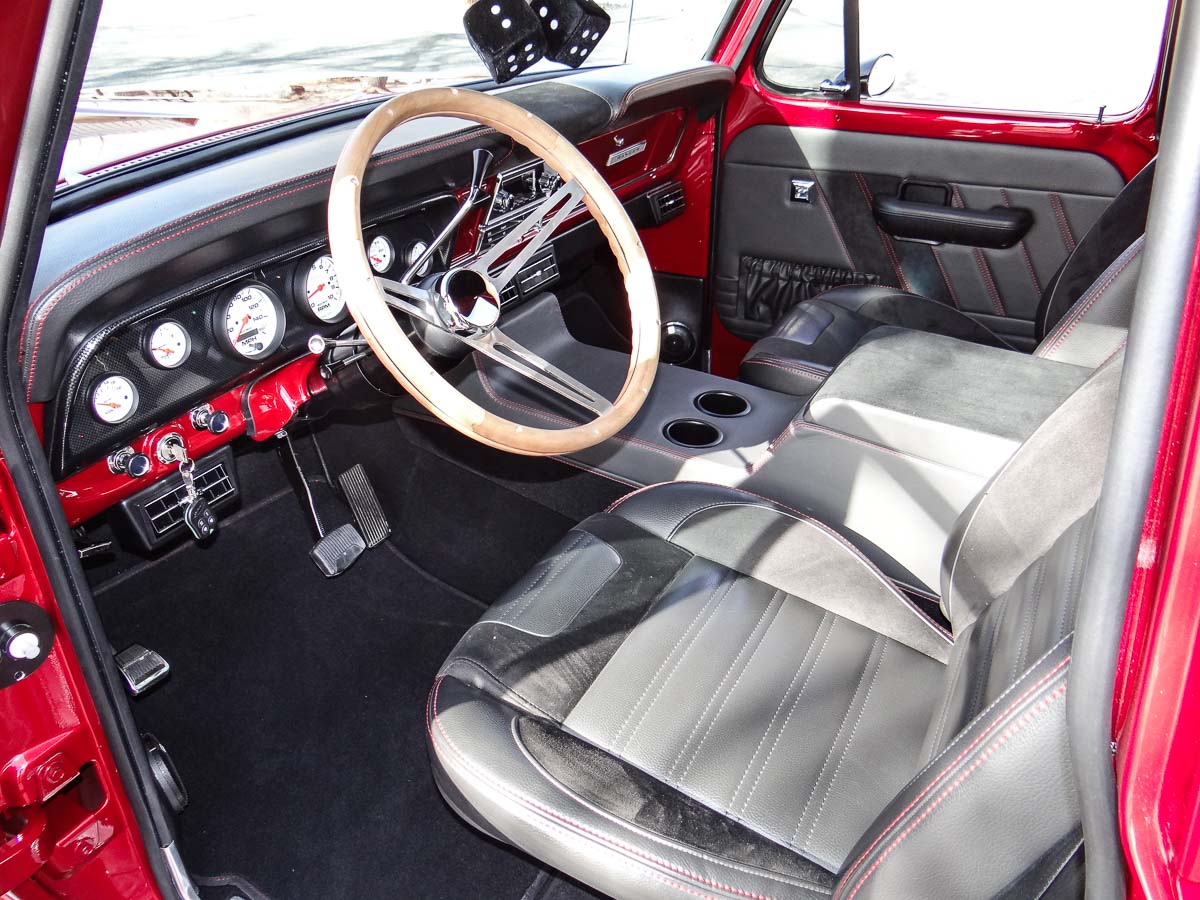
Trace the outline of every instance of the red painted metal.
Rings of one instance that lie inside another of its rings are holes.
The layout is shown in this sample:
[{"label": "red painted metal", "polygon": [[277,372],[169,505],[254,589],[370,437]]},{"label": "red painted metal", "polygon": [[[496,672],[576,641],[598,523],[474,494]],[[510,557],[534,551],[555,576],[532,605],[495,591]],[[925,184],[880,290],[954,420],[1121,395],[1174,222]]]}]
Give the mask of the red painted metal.
[{"label": "red painted metal", "polygon": [[211,400],[211,406],[229,416],[230,427],[220,435],[194,428],[187,413],[139,437],[131,446],[150,457],[151,469],[147,475],[137,479],[111,472],[105,460],[97,462],[61,482],[58,491],[69,523],[73,526],[83,523],[176,470],[177,466],[162,464],[153,452],[160,440],[168,434],[177,433],[183,437],[190,456],[197,459],[248,433],[245,410],[249,410],[254,439],[262,441],[271,437],[290,422],[297,410],[314,395],[326,389],[318,374],[319,365],[316,357],[308,356],[295,361],[247,386],[241,385]]},{"label": "red painted metal", "polygon": [[[19,599],[39,605],[51,615],[57,635],[47,660],[26,678],[0,692],[0,812],[7,829],[24,820],[17,836],[0,846],[0,891],[13,890],[12,897],[69,896],[113,900],[158,896],[132,813],[85,682],[7,468],[0,463],[0,602]],[[37,887],[20,884],[32,875]]]},{"label": "red painted metal", "polygon": [[1130,597],[1114,704],[1121,829],[1131,874],[1131,896],[1150,898],[1200,898],[1200,784],[1195,761],[1200,732],[1200,502],[1200,246],[1198,242],[1156,469]]},{"label": "red painted metal", "polygon": [[715,138],[715,120],[689,127],[680,144],[679,155],[680,166],[674,176],[683,186],[687,206],[682,214],[658,227],[643,229],[639,234],[652,267],[657,272],[700,278],[707,278],[708,269],[713,180],[713,158]]},{"label": "red painted metal", "polygon": [[[49,4],[48,0],[27,0],[23,2],[0,3],[0,34],[4,35],[5,50],[0,56],[0,173],[6,186],[14,164],[26,107]],[[0,220],[6,208],[8,193],[7,188],[0,197]]]}]

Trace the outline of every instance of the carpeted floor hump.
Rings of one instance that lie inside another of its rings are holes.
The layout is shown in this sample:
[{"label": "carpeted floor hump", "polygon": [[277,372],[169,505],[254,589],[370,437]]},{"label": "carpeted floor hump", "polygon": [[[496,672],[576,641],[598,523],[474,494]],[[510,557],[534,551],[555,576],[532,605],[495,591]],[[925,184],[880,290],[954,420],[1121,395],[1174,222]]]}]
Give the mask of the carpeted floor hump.
[{"label": "carpeted floor hump", "polygon": [[118,650],[135,641],[161,652],[173,667],[167,682],[134,704],[140,727],[156,734],[172,754],[190,793],[192,803],[179,819],[181,846],[190,869],[200,875],[239,874],[273,900],[344,897],[521,898],[538,873],[533,862],[476,834],[445,806],[432,783],[425,745],[423,708],[434,674],[459,636],[482,612],[471,598],[415,569],[388,542],[368,552],[342,577],[326,581],[307,556],[312,540],[294,495],[282,492],[224,524],[212,547],[184,550],[100,585],[97,597],[111,642]]}]

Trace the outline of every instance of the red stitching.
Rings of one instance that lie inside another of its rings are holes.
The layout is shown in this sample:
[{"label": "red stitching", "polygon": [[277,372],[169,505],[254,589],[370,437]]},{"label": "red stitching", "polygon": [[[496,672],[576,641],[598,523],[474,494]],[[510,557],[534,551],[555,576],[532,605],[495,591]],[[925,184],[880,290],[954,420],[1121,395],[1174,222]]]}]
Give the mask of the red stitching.
[{"label": "red stitching", "polygon": [[944,266],[939,249],[936,246],[931,248],[936,263],[940,271],[951,298],[956,308],[961,310],[961,304],[958,297],[951,280]]},{"label": "red stitching", "polygon": [[[1100,297],[1115,281],[1122,271],[1141,254],[1144,244],[1140,240],[1125,251],[1128,255],[1102,285],[1094,288],[1094,292],[1090,298],[1085,295],[1059,324],[1050,338],[1051,343],[1043,350],[1039,349],[1036,355],[1046,358],[1061,345],[1089,310],[1093,307]],[[1131,248],[1135,251],[1130,253]]]},{"label": "red stitching", "polygon": [[821,199],[823,208],[829,221],[849,267],[853,271],[857,268],[833,214],[831,206],[821,184],[814,173],[814,184]]},{"label": "red stitching", "polygon": [[1059,193],[1051,192],[1049,197],[1066,250],[1071,254],[1076,248],[1077,244],[1063,206]]},{"label": "red stitching", "polygon": [[492,779],[459,751],[441,721],[438,712],[438,695],[445,676],[440,676],[436,681],[427,701],[427,731],[432,741],[437,742],[432,727],[435,723],[448,748],[453,752],[459,763],[498,790],[522,805],[543,815],[572,827],[606,844],[660,866],[679,875],[691,878],[700,883],[753,900],[774,900],[770,896],[755,893],[722,883],[690,871],[588,827],[525,796],[512,791],[504,785]]},{"label": "red stitching", "polygon": [[748,365],[753,364],[767,366],[791,373],[811,378],[823,382],[826,376],[818,375],[813,372],[797,367],[776,362],[768,361],[761,358],[743,360],[743,365]]},{"label": "red stitching", "polygon": [[[229,209],[218,215],[173,231],[110,260],[65,284],[61,281],[47,288],[27,310],[22,328],[23,334],[27,331],[30,317],[39,303],[52,294],[57,293],[45,309],[36,309],[39,322],[30,352],[27,399],[31,399],[41,337],[47,318],[66,295],[91,278],[112,266],[144,251],[207,225],[275,200],[330,183],[333,169],[326,169],[330,174],[310,183],[262,198],[254,202]],[[178,226],[221,206],[239,202],[245,198],[313,177],[319,173],[309,173],[240,196],[181,218],[102,252],[75,267],[71,272],[78,272],[107,254],[132,245],[157,231]],[[370,162],[368,168],[442,149],[481,137],[485,132],[474,130],[459,136],[416,148],[396,151]]]},{"label": "red stitching", "polygon": [[878,233],[884,250],[890,261],[895,271],[901,288],[907,292],[912,292],[912,288],[906,277],[890,238],[883,230],[874,218],[873,195],[862,173],[854,172],[855,178],[868,206],[868,214]]},{"label": "red stitching", "polygon": [[861,878],[846,900],[853,900],[854,897],[874,872],[894,850],[964,782],[1018,732],[1049,707],[1053,703],[1066,694],[1067,686],[1063,684],[1033,707],[1004,731],[1000,738],[983,751],[972,763],[949,787],[933,800],[927,809],[911,823],[906,828],[888,847]]},{"label": "red stitching", "polygon": [[[1040,298],[1042,291],[1041,285],[1033,265],[1031,257],[1023,237],[1019,242],[1019,246],[1024,258],[1025,265],[1034,287],[1036,296]],[[1008,193],[1006,189],[1001,189],[1001,195],[1006,208],[1011,208]]]},{"label": "red stitching", "polygon": [[900,822],[937,784],[941,780],[994,731],[1010,713],[1040,689],[1071,661],[1069,656],[1058,663],[1045,675],[999,714],[987,728],[983,731],[931,780],[927,786],[888,824],[847,870],[843,878],[843,883],[848,883],[849,878],[866,859],[892,828]]},{"label": "red stitching", "polygon": [[987,259],[982,249],[975,247],[973,253],[981,276],[995,312],[1001,316],[1006,316],[1006,312]]}]

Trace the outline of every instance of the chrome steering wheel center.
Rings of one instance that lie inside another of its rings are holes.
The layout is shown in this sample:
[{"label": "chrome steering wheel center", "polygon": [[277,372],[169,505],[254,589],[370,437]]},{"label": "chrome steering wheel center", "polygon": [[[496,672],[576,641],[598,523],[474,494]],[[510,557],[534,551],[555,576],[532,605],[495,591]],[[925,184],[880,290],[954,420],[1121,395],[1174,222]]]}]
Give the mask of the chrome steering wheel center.
[{"label": "chrome steering wheel center", "polygon": [[501,305],[499,293],[489,278],[474,269],[458,268],[450,270],[436,280],[436,284],[430,292],[436,312],[444,329],[460,337],[478,337],[491,332],[499,321]]}]

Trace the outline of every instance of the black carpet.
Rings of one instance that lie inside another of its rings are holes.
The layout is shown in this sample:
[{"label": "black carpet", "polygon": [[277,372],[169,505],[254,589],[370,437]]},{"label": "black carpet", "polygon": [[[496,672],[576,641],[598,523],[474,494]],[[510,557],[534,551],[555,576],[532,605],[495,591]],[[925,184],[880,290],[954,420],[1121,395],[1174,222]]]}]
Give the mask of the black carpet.
[{"label": "black carpet", "polygon": [[461,633],[479,616],[482,604],[413,568],[389,543],[369,551],[341,578],[326,581],[306,555],[312,542],[293,494],[280,493],[226,522],[212,547],[182,550],[102,584],[97,598],[114,647],[140,642],[162,653],[173,667],[169,681],[135,703],[135,718],[168,746],[192,798],[180,821],[180,844],[190,869],[202,876],[236,872],[274,899],[344,897],[521,898],[538,873],[532,862],[477,835],[444,805],[431,780],[425,744],[423,708],[435,672]]}]

